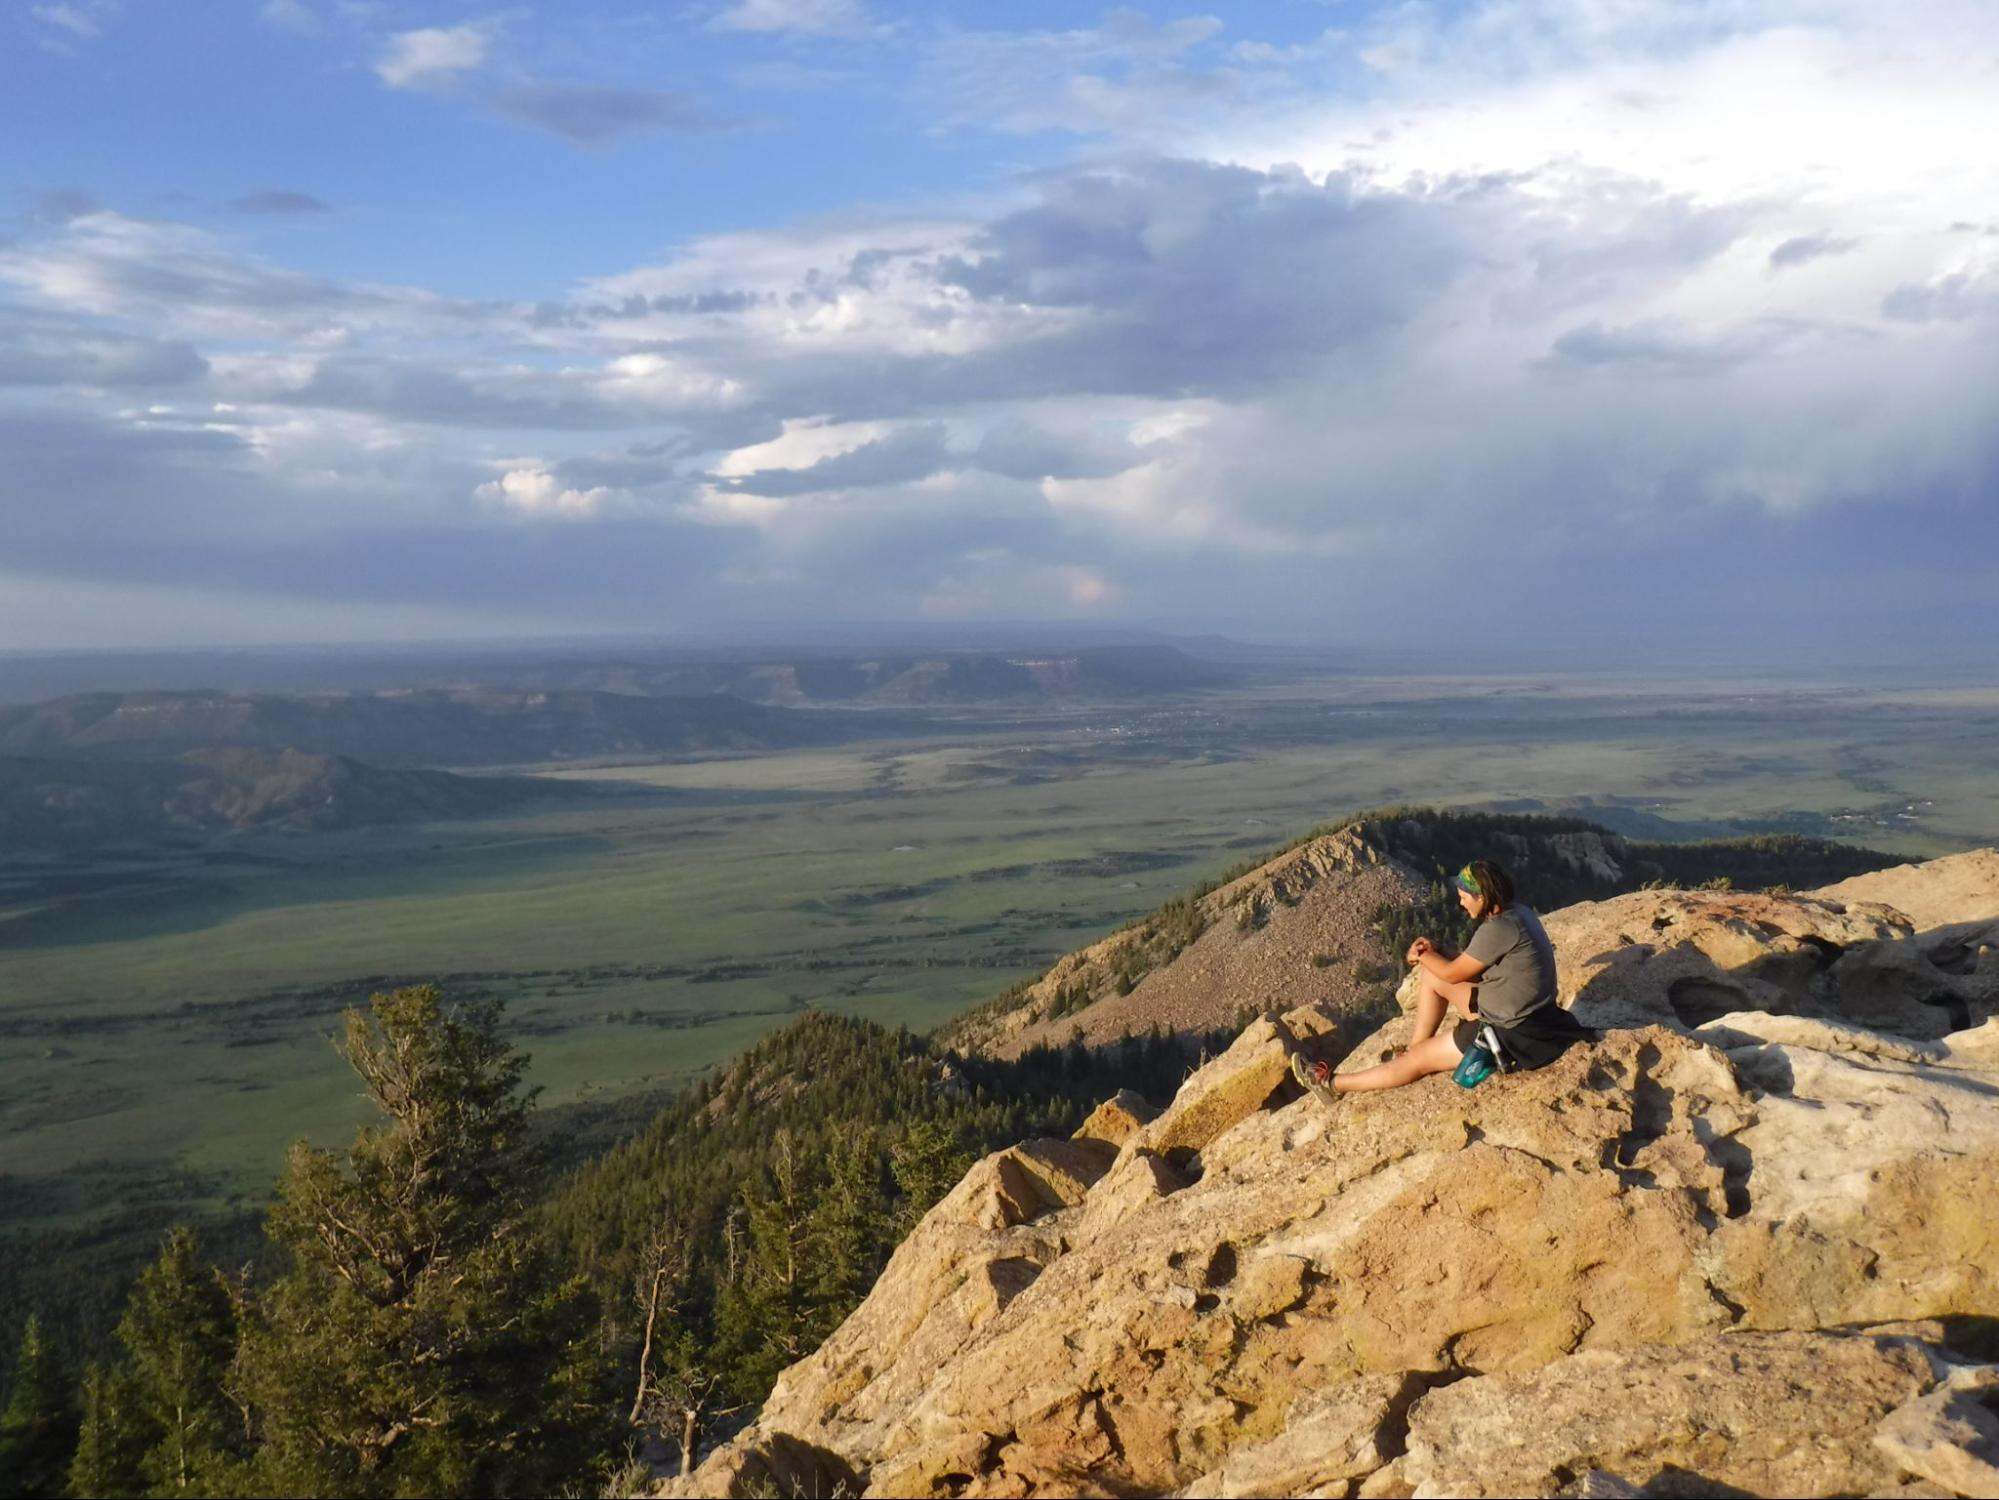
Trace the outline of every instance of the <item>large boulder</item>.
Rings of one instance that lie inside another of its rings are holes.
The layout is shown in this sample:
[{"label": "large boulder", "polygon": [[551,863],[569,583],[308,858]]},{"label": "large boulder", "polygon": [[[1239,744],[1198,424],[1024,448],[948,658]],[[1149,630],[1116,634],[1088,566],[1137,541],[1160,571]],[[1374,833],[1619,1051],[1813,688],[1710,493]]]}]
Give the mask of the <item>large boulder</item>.
[{"label": "large boulder", "polygon": [[1813,896],[1836,901],[1886,904],[1905,915],[1920,932],[1958,924],[1999,923],[1999,849],[1987,848],[1919,863],[1901,865],[1852,877],[1812,892]]},{"label": "large boulder", "polygon": [[1909,1413],[1946,1383],[1925,1345],[1912,1337],[1788,1332],[1723,1334],[1682,1345],[1578,1352],[1533,1371],[1465,1380],[1425,1395],[1409,1412],[1407,1451],[1400,1474],[1418,1496],[1538,1497],[1559,1495],[1591,1471],[1623,1481],[1628,1493],[1823,1496],[1890,1493],[1902,1489],[1911,1462],[1893,1443],[1906,1430],[1909,1452],[1935,1436]]},{"label": "large boulder", "polygon": [[1882,903],[1905,916],[1915,928],[1917,948],[1934,967],[1958,977],[1967,996],[1990,1012],[1999,996],[1999,850],[1987,848],[1914,865],[1903,865],[1855,877],[1811,893],[1817,897],[1835,901]]},{"label": "large boulder", "polygon": [[1545,924],[1557,955],[1559,1000],[1592,1026],[1624,1026],[1653,1023],[1692,1028],[1729,1012],[1754,1010],[1843,1020],[1908,1036],[1937,1038],[1993,1012],[1989,988],[1945,969],[1915,941],[1912,921],[1891,906],[1825,897],[1649,889],[1548,914]]},{"label": "large boulder", "polygon": [[1744,1327],[1794,1328],[1917,1317],[1982,1318],[1999,1306],[1999,1119],[1994,1062],[1999,1059],[1999,1019],[1927,1047],[1805,1018],[1742,1014],[1720,1018],[1699,1033],[1721,1047],[1743,1081],[1758,1092],[1756,1119],[1730,1143],[1744,1162],[1743,1211],[1716,1230],[1714,1284],[1740,1311]]}]

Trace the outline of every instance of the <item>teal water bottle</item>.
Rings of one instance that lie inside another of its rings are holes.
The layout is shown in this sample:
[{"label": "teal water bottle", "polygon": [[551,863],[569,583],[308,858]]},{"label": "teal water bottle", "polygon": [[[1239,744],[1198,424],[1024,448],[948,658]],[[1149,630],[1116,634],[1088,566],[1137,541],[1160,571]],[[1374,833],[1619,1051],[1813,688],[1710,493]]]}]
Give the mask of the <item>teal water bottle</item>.
[{"label": "teal water bottle", "polygon": [[1466,1052],[1452,1075],[1453,1081],[1461,1087],[1469,1089],[1483,1082],[1497,1070],[1497,1060],[1494,1054],[1483,1041],[1478,1041]]}]

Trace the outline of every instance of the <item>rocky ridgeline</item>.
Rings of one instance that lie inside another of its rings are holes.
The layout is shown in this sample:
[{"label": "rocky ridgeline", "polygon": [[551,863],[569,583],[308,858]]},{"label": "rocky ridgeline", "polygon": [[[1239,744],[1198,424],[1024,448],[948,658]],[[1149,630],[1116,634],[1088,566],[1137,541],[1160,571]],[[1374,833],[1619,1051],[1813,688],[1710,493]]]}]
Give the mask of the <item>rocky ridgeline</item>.
[{"label": "rocky ridgeline", "polygon": [[[984,1160],[909,1234],[866,1301],[816,1353],[784,1373],[756,1424],[663,1494],[1116,1495],[1999,1494],[1999,990],[1999,853],[1985,852],[1859,878],[1806,897],[1649,891],[1553,913],[1565,1001],[1605,1033],[1546,1069],[1461,1091],[1447,1077],[1326,1107],[1299,1094],[1287,1071],[1294,1048],[1337,1046],[1338,1017],[1315,1005],[1258,1018],[1159,1109],[1128,1093],[1105,1103],[1071,1140],[1028,1141]],[[1407,1032],[1404,1018],[1359,1041],[1342,1067],[1369,1064]]]},{"label": "rocky ridgeline", "polygon": [[1475,834],[1453,829],[1450,814],[1366,814],[1347,825],[1309,837],[1257,867],[1193,897],[1174,902],[1118,933],[1061,959],[1039,979],[951,1027],[948,1039],[958,1049],[1014,1059],[1038,1044],[1061,1045],[1076,1037],[1093,1047],[1157,1028],[1193,1037],[1238,1024],[1244,1011],[1289,1010],[1311,1001],[1343,1014],[1379,1015],[1379,1006],[1400,951],[1389,953],[1374,922],[1378,914],[1422,901],[1431,884],[1442,844],[1453,844],[1453,868],[1466,846],[1486,848],[1507,862],[1530,890],[1566,892],[1558,901],[1610,895],[1663,873],[1630,843],[1591,825],[1536,818],[1485,818]]},{"label": "rocky ridgeline", "polygon": [[1016,1006],[961,1026],[951,1040],[962,1049],[1015,1058],[1037,1044],[1061,1045],[1078,1032],[1092,1046],[1151,1029],[1201,1034],[1233,1023],[1245,1007],[1288,1009],[1309,999],[1323,999],[1344,1010],[1380,992],[1380,952],[1368,925],[1377,909],[1418,899],[1426,885],[1415,873],[1377,848],[1360,830],[1348,828],[1308,840],[1256,869],[1060,960],[1022,993]]}]

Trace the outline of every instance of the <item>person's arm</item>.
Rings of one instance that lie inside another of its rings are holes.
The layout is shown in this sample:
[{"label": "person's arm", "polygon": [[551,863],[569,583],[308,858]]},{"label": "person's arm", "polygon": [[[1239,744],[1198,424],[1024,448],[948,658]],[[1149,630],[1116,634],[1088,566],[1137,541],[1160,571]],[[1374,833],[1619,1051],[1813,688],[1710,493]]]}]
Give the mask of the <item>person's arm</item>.
[{"label": "person's arm", "polygon": [[1474,958],[1468,954],[1452,954],[1442,949],[1427,938],[1418,938],[1411,946],[1408,957],[1410,963],[1419,964],[1433,976],[1446,983],[1462,983],[1475,980],[1481,976],[1489,966],[1487,962]]}]

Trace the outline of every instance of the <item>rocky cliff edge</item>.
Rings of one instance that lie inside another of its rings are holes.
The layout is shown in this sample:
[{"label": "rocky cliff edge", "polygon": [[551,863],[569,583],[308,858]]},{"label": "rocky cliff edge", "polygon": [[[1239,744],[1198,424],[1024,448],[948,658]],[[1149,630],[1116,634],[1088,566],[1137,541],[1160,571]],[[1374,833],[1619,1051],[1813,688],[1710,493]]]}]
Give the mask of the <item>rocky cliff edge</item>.
[{"label": "rocky cliff edge", "polygon": [[1029,1141],[981,1161],[903,1242],[868,1299],[818,1351],[783,1375],[756,1424],[662,1494],[1115,1495],[1999,1494],[1999,1028],[1999,858],[1986,851],[1866,888],[1791,897],[1648,891],[1551,915],[1567,1002],[1605,1033],[1546,1069],[1461,1091],[1446,1077],[1325,1107],[1290,1082],[1287,1059],[1299,1047],[1341,1050],[1356,1068],[1394,1047],[1406,1018],[1346,1048],[1333,1016],[1311,1005],[1258,1019],[1159,1109],[1128,1093],[1106,1103],[1072,1140]]}]

